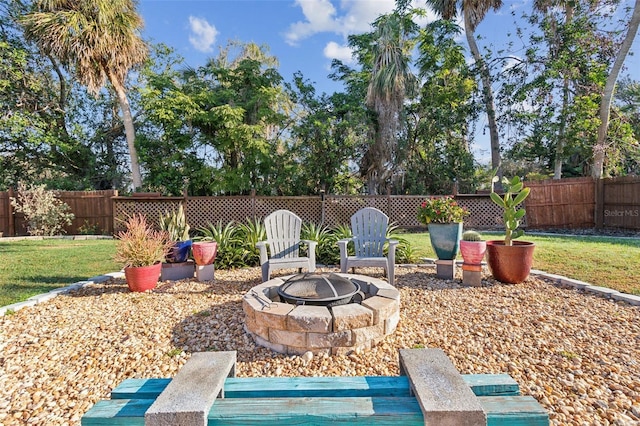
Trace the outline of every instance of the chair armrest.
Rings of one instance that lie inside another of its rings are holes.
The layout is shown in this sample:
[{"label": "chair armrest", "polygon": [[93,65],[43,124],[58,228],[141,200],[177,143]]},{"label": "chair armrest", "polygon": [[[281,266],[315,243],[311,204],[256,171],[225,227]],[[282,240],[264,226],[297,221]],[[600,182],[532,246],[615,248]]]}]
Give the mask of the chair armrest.
[{"label": "chair armrest", "polygon": [[260,241],[256,243],[256,247],[259,249],[260,263],[262,265],[268,262],[267,246],[267,242],[265,241]]}]

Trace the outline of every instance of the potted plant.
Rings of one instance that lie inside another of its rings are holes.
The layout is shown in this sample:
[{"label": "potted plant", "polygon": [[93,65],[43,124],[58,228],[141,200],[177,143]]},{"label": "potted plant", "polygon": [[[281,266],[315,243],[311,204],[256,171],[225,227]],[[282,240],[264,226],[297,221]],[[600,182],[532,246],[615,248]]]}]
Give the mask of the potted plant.
[{"label": "potted plant", "polygon": [[460,240],[460,251],[465,264],[472,265],[480,265],[484,257],[486,249],[486,243],[478,232],[471,230],[463,231],[461,242]]},{"label": "potted plant", "polygon": [[422,224],[427,224],[430,237],[430,241],[439,260],[452,260],[456,258],[458,252],[462,231],[462,223],[465,216],[469,215],[468,210],[460,206],[454,198],[450,196],[443,197],[430,197],[423,201],[418,210],[418,219]]},{"label": "potted plant", "polygon": [[526,215],[526,210],[518,206],[529,196],[530,188],[525,187],[520,178],[516,176],[511,179],[503,177],[501,181],[504,193],[501,197],[494,190],[493,185],[500,180],[495,175],[492,179],[491,201],[503,209],[503,218],[505,229],[505,239],[487,241],[487,264],[494,278],[504,283],[519,283],[525,280],[529,275],[533,262],[534,243],[525,241],[512,241],[523,235],[524,231],[519,228],[522,218]]},{"label": "potted plant", "polygon": [[148,224],[145,217],[141,213],[130,217],[126,223],[126,230],[117,233],[117,239],[115,261],[123,263],[125,276],[129,289],[138,292],[154,289],[160,276],[162,263],[172,244],[166,232],[152,229]]},{"label": "potted plant", "polygon": [[167,263],[178,263],[187,261],[192,243],[189,235],[190,227],[187,223],[185,214],[182,204],[178,209],[171,212],[165,212],[165,215],[161,214],[159,219],[160,229],[167,232],[170,240],[173,244],[166,258]]}]

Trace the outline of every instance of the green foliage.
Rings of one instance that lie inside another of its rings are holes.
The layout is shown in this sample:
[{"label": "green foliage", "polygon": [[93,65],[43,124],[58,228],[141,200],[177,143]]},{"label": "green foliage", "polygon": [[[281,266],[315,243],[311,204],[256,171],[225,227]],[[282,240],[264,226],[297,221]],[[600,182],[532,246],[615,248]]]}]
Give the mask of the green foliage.
[{"label": "green foliage", "polygon": [[17,198],[11,198],[11,203],[17,212],[23,214],[27,223],[27,230],[30,235],[42,235],[47,236],[58,235],[64,233],[64,226],[71,224],[74,217],[74,213],[69,213],[70,208],[67,204],[56,198],[54,191],[47,191],[44,185],[28,187],[20,182],[17,189]]},{"label": "green foliage", "polygon": [[186,241],[190,239],[189,231],[191,226],[187,224],[186,217],[183,206],[181,203],[176,211],[174,208],[171,212],[165,212],[164,214],[160,214],[159,219],[159,225],[161,230],[167,232],[170,240],[175,242]]},{"label": "green foliage", "polygon": [[504,244],[508,246],[512,246],[512,240],[518,238],[524,234],[524,230],[518,229],[522,218],[526,215],[526,209],[517,207],[528,197],[531,188],[525,187],[519,176],[514,176],[511,180],[504,176],[501,181],[504,194],[502,197],[494,191],[493,184],[499,181],[499,177],[495,175],[492,179],[492,190],[490,196],[492,201],[497,205],[503,209],[503,218],[505,229],[505,237]]},{"label": "green foliage", "polygon": [[327,227],[318,225],[313,223],[303,223],[301,231],[301,239],[306,240],[317,241],[316,252],[316,261],[319,263],[329,265],[334,265],[339,263],[339,252],[337,244],[337,234]]},{"label": "green foliage", "polygon": [[435,223],[449,223],[462,222],[465,216],[467,216],[471,213],[465,208],[460,206],[455,199],[449,196],[444,197],[429,197],[422,202],[418,208],[417,218],[419,222],[424,224]]},{"label": "green foliage", "polygon": [[244,242],[243,246],[247,253],[246,258],[247,265],[259,265],[260,258],[259,255],[259,250],[256,246],[257,242],[266,240],[266,229],[263,222],[258,219],[253,219],[247,218],[245,222],[237,225],[237,234],[239,239]]},{"label": "green foliage", "polygon": [[215,261],[216,268],[223,269],[227,269],[238,268],[246,266],[256,266],[250,264],[251,252],[247,250],[245,242],[238,231],[237,225],[233,222],[223,225],[221,221],[216,224],[209,224],[206,226],[198,229],[199,236],[196,239],[200,241],[216,241],[218,245],[218,249]]},{"label": "green foliage", "polygon": [[102,231],[99,225],[97,224],[92,224],[87,220],[85,220],[83,224],[78,229],[79,234],[82,235],[101,235]]},{"label": "green foliage", "polygon": [[115,260],[122,263],[126,267],[134,267],[149,266],[163,261],[173,243],[170,239],[167,232],[155,230],[148,224],[144,215],[140,214],[135,214],[126,221],[126,230],[118,233]]}]

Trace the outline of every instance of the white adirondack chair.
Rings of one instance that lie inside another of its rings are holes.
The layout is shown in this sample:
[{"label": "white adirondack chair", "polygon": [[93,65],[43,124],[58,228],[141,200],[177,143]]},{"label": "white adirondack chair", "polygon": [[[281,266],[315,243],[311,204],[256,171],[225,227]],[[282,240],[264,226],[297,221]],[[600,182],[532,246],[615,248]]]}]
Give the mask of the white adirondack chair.
[{"label": "white adirondack chair", "polygon": [[[386,239],[389,217],[377,208],[367,207],[356,212],[351,218],[351,224],[352,238],[338,240],[340,251],[340,267],[342,273],[346,273],[349,267],[355,273],[355,267],[383,267],[390,284],[394,285],[395,252],[398,241],[393,239]],[[355,256],[348,256],[348,243],[353,243],[355,251]],[[385,257],[383,250],[386,242],[388,245],[388,253]]]},{"label": "white adirondack chair", "polygon": [[[316,265],[315,251],[317,242],[310,240],[300,240],[302,221],[300,217],[288,210],[278,210],[265,217],[264,223],[268,240],[256,243],[260,254],[260,262],[262,269],[262,282],[269,280],[272,271],[279,269],[297,268],[300,273],[304,267],[310,272],[314,272]],[[300,242],[307,243],[307,256],[300,256]]]}]

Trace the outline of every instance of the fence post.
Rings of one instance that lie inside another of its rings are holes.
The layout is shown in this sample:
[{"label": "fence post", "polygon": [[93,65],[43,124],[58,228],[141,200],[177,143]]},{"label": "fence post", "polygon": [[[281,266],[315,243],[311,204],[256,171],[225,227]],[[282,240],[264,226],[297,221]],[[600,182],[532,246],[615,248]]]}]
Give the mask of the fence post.
[{"label": "fence post", "polygon": [[320,226],[323,226],[325,221],[325,190],[320,190],[321,208]]},{"label": "fence post", "polygon": [[254,187],[253,189],[252,187],[250,196],[251,198],[251,209],[253,220],[255,221],[257,216],[256,215],[256,191]]},{"label": "fence post", "polygon": [[596,229],[602,229],[604,226],[604,179],[600,178],[596,180],[594,187],[595,191],[595,207],[594,213],[595,225]]},{"label": "fence post", "polygon": [[11,200],[15,195],[13,187],[9,187],[8,192],[8,236],[16,236],[15,221],[13,204],[12,204]]}]

